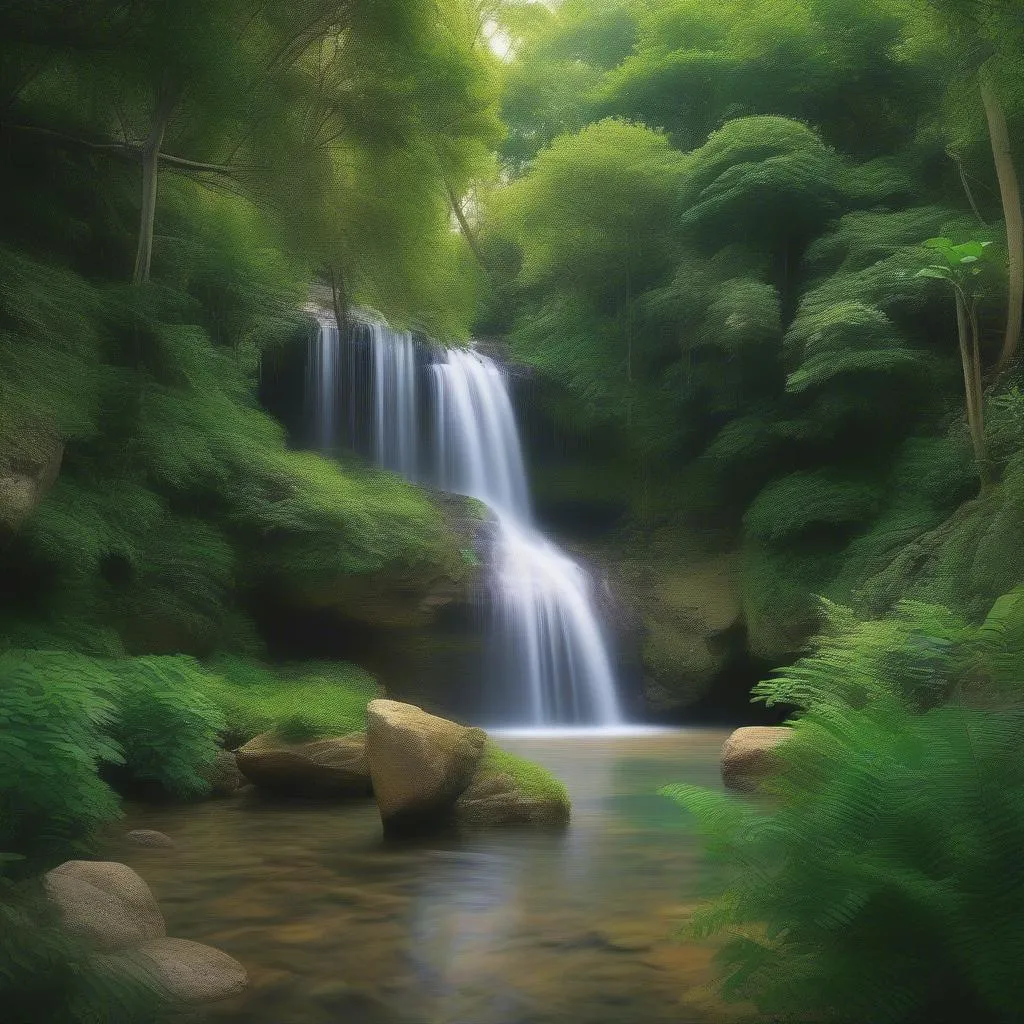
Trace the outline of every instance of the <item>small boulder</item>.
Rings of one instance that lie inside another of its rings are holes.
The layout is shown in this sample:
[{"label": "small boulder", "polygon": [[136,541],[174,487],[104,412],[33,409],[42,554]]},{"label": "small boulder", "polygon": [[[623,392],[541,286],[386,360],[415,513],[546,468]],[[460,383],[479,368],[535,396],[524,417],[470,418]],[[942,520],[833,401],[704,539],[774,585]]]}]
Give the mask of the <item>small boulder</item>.
[{"label": "small boulder", "polygon": [[64,928],[69,934],[86,939],[100,951],[123,949],[166,936],[166,928],[162,914],[148,886],[140,876],[126,865],[115,862],[97,862],[74,860],[59,865],[44,876],[44,886],[49,897],[58,907]]},{"label": "small boulder", "polygon": [[135,845],[152,848],[174,848],[176,844],[172,838],[161,832],[153,830],[140,829],[126,832],[126,838]]},{"label": "small boulder", "polygon": [[270,731],[255,737],[236,751],[235,757],[239,771],[259,789],[282,795],[318,797],[353,796],[366,796],[371,794],[370,775],[367,763],[366,734],[358,733],[294,744],[286,742]]},{"label": "small boulder", "polygon": [[490,772],[481,769],[454,805],[457,824],[468,826],[484,826],[514,824],[539,824],[560,825],[568,822],[571,812],[569,802],[560,796],[532,794],[524,791],[510,775]]},{"label": "small boulder", "polygon": [[769,727],[757,726],[739,728],[729,735],[723,746],[721,756],[721,770],[723,782],[728,788],[748,792],[756,791],[761,781],[775,772],[777,763],[771,752],[792,736],[792,730],[785,727]]},{"label": "small boulder", "polygon": [[145,943],[131,952],[131,957],[166,996],[170,1001],[188,1005],[200,1005],[237,995],[247,987],[248,979],[245,969],[238,961],[216,948],[181,938],[162,937]]},{"label": "small boulder", "polygon": [[52,432],[27,430],[12,445],[0,450],[0,529],[15,530],[32,514],[58,476],[63,456],[63,442]]},{"label": "small boulder", "polygon": [[218,749],[213,763],[203,771],[203,775],[211,787],[211,795],[217,797],[231,796],[244,784],[245,780],[237,765],[235,754],[227,750]]},{"label": "small boulder", "polygon": [[469,785],[485,749],[486,733],[480,729],[467,727],[430,714],[415,706],[390,700],[378,699],[369,703],[367,710],[367,759],[374,792],[386,832],[403,831],[427,828],[448,818],[455,802]]}]

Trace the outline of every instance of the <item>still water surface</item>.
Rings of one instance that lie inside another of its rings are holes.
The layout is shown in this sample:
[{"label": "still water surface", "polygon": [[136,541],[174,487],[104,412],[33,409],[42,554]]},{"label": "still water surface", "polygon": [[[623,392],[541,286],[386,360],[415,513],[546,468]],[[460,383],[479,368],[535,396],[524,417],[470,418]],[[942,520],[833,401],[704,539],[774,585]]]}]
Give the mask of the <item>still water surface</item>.
[{"label": "still water surface", "polygon": [[699,844],[671,803],[655,794],[659,786],[679,780],[719,788],[718,756],[726,731],[690,730],[634,736],[500,737],[502,746],[548,766],[568,785],[574,808],[573,824],[563,833],[500,830],[402,845],[383,844],[375,804],[269,804],[247,796],[184,807],[131,806],[123,828],[154,828],[175,838],[176,850],[148,850],[114,838],[104,855],[129,864],[148,881],[165,914],[169,934],[219,946],[244,964],[252,980],[247,993],[216,1005],[213,1019],[228,1024],[716,1024],[736,1017],[701,990],[710,980],[711,946],[680,942],[672,933],[702,895]]}]

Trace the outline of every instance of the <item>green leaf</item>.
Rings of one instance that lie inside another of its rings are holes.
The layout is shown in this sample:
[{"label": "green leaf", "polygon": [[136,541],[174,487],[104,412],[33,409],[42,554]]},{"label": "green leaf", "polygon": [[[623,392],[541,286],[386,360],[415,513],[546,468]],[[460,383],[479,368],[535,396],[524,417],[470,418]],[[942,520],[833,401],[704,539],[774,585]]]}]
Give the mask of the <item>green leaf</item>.
[{"label": "green leaf", "polygon": [[947,268],[932,266],[920,269],[914,276],[917,278],[930,278],[946,280],[951,280],[952,276]]}]

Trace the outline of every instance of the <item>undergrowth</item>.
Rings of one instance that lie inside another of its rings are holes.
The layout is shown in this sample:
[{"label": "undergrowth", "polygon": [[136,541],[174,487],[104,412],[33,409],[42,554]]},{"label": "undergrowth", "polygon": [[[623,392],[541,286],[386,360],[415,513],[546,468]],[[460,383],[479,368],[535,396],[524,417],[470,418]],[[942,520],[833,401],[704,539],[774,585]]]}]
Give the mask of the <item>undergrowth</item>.
[{"label": "undergrowth", "polygon": [[728,999],[747,1000],[777,1019],[862,1024],[952,1024],[1015,1021],[1024,1000],[1024,980],[1018,968],[1024,953],[1024,876],[1018,853],[1024,840],[1024,708],[1018,692],[1024,648],[1024,592],[1017,591],[998,602],[981,628],[970,626],[940,606],[904,601],[888,619],[863,622],[847,609],[826,604],[823,629],[810,655],[757,686],[755,699],[798,705],[790,741],[777,750],[780,772],[761,787],[768,801],[755,802],[682,784],[662,790],[690,812],[716,866],[717,897],[694,916],[686,932],[693,938],[726,933],[717,957],[723,993]]}]

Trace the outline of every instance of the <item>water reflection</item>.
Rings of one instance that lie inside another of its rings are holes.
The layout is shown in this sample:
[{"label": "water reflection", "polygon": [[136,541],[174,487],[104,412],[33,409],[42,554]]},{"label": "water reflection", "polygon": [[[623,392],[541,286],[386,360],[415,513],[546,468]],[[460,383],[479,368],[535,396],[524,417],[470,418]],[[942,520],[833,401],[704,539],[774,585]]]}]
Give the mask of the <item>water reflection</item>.
[{"label": "water reflection", "polygon": [[215,1018],[237,1024],[396,1024],[400,1021],[437,1024],[677,1024],[724,1019],[719,1008],[711,1011],[694,1002],[696,987],[708,980],[709,948],[677,945],[671,933],[695,898],[699,866],[696,843],[673,806],[653,794],[658,786],[672,780],[714,782],[722,733],[696,732],[614,739],[501,739],[505,747],[546,764],[567,783],[575,807],[572,825],[563,832],[504,830],[420,843],[382,844],[374,805],[267,805],[233,801],[178,808],[137,808],[123,828],[156,828],[176,838],[176,851],[149,851],[115,842],[107,855],[131,864],[150,883],[166,914],[169,933],[219,946],[246,964],[253,982],[248,992],[215,1008]]}]

